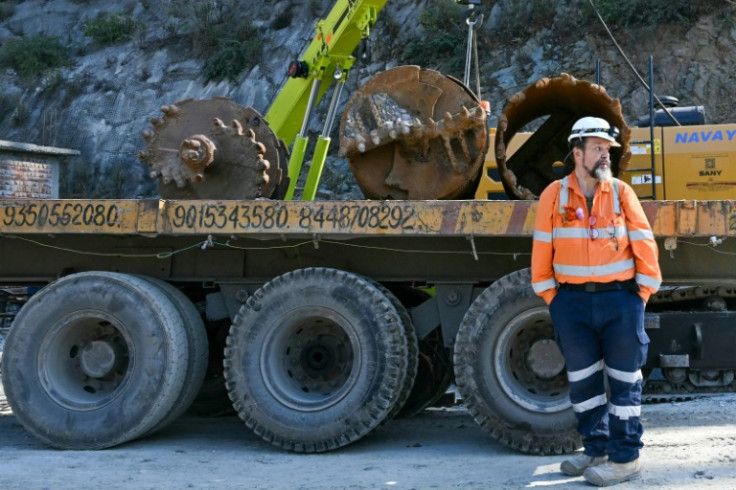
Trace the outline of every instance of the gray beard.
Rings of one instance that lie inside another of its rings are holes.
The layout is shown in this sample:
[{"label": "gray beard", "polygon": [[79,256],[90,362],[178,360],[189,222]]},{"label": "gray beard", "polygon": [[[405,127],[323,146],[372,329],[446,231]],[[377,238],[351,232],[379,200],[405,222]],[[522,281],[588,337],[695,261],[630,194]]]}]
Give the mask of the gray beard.
[{"label": "gray beard", "polygon": [[608,166],[604,168],[601,164],[603,160],[597,161],[592,170],[589,171],[590,176],[594,178],[599,182],[609,182],[612,178],[612,174],[610,166],[610,161]]},{"label": "gray beard", "polygon": [[594,177],[600,182],[607,182],[611,181],[612,177],[612,173],[610,167],[597,167],[594,171]]}]

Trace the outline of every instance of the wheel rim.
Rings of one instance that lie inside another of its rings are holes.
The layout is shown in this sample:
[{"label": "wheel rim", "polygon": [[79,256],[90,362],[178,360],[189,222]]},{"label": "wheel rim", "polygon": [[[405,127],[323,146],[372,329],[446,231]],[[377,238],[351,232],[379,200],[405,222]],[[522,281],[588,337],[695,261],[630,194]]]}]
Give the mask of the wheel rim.
[{"label": "wheel rim", "polygon": [[500,385],[506,394],[522,407],[537,412],[552,413],[564,411],[570,407],[569,392],[563,358],[554,340],[552,324],[547,307],[538,307],[527,310],[513,318],[506,326],[499,338],[493,357],[496,376]]},{"label": "wheel rim", "polygon": [[86,311],[82,310],[68,316],[46,335],[42,341],[38,368],[41,384],[47,395],[60,405],[77,410],[92,410],[103,406],[114,400],[119,390],[126,382],[128,372],[133,363],[132,342],[122,329],[118,328],[113,317],[101,311]]},{"label": "wheel rim", "polygon": [[357,381],[357,375],[360,371],[360,350],[353,347],[357,344],[357,336],[348,321],[336,312],[326,308],[310,307],[306,313],[303,308],[293,311],[276,327],[272,330],[265,342],[260,358],[261,371],[266,388],[275,399],[285,406],[302,411],[320,411],[337,404],[348,394]]}]

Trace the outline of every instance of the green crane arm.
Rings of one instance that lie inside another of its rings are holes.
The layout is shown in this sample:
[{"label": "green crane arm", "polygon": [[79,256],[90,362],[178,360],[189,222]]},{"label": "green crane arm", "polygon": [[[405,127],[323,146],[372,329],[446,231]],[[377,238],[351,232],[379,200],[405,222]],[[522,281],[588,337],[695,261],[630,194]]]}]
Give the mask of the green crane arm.
[{"label": "green crane arm", "polygon": [[[311,108],[323,97],[333,81],[337,81],[341,88],[355,60],[352,54],[362,39],[367,39],[380,11],[388,0],[337,0],[327,17],[316,24],[314,38],[304,52],[300,61],[293,62],[289,68],[289,78],[279,92],[265,116],[272,130],[288,145],[293,145],[288,167],[290,182],[285,199],[292,199],[308,142],[306,128]],[[329,136],[326,130],[319,139],[308,178],[303,199],[310,200],[314,198],[329,144]],[[332,124],[335,112],[331,112],[326,128]],[[337,97],[340,90],[336,89]]]},{"label": "green crane arm", "polygon": [[318,22],[315,27],[316,34],[301,58],[308,71],[301,76],[291,76],[279,92],[265,116],[274,132],[287,144],[291,144],[299,131],[308,108],[309,99],[314,81],[325,82],[320,84],[314,103],[321,99],[333,81],[335,72],[341,69],[343,81],[355,61],[352,55],[362,38],[366,39],[377,19],[377,15],[388,0],[338,0],[326,18]]}]

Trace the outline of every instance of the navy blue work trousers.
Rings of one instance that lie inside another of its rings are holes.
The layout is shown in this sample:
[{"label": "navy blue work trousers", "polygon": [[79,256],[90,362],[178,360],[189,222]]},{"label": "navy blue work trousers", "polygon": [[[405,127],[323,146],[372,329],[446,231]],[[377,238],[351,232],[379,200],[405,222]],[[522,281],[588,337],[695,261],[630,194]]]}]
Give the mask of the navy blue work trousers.
[{"label": "navy blue work trousers", "polygon": [[557,342],[565,359],[570,389],[570,398],[584,445],[584,454],[591,456],[602,456],[607,454],[610,460],[617,463],[625,463],[638,459],[643,430],[640,420],[642,381],[641,368],[646,361],[649,339],[644,330],[644,301],[634,292],[624,289],[596,292],[569,289],[562,284],[550,306],[550,313]]}]

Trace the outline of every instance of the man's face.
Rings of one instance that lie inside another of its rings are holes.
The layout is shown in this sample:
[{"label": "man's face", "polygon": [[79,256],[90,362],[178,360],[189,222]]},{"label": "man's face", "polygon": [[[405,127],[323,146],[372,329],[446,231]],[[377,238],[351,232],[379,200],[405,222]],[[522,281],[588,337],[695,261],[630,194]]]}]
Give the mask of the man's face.
[{"label": "man's face", "polygon": [[585,138],[585,145],[583,149],[579,150],[579,158],[575,160],[585,171],[589,175],[600,182],[609,181],[612,177],[610,156],[611,142],[605,139],[596,137]]}]

